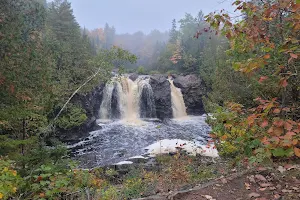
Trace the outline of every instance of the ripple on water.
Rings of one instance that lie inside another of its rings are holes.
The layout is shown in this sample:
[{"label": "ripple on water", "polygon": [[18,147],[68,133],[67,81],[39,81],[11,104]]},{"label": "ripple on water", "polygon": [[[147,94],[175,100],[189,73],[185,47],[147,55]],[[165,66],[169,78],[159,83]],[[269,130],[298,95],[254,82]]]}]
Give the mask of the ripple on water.
[{"label": "ripple on water", "polygon": [[102,127],[102,129],[90,133],[87,139],[75,144],[69,146],[75,158],[81,161],[81,166],[86,168],[114,164],[123,161],[131,157],[145,154],[147,152],[144,148],[160,140],[167,139],[178,139],[196,142],[197,145],[202,145],[207,143],[210,127],[205,122],[205,115],[201,116],[190,116],[180,119],[172,119],[163,123],[156,119],[151,119],[143,120],[142,124],[137,125],[124,123],[124,121],[97,121]]}]

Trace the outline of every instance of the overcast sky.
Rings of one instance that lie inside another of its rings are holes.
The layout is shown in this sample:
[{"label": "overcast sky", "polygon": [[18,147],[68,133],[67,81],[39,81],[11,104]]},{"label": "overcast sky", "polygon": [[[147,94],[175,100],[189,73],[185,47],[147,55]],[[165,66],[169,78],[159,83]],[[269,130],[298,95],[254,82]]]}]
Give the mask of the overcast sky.
[{"label": "overcast sky", "polygon": [[106,22],[110,25],[115,26],[117,33],[132,33],[140,30],[147,33],[154,29],[157,29],[161,31],[169,30],[171,27],[171,23],[172,19],[179,19],[184,17],[185,13],[189,13],[196,15],[200,9],[206,14],[213,11],[223,9],[233,12],[231,4],[234,0],[69,0],[72,4],[73,11],[80,25],[89,29],[103,27]]}]

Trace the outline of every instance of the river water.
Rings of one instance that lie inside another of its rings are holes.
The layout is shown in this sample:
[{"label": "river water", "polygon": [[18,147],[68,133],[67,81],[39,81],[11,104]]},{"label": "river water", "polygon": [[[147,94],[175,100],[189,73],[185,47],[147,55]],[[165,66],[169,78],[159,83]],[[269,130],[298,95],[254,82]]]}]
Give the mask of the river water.
[{"label": "river water", "polygon": [[141,119],[141,123],[135,125],[124,120],[118,120],[114,121],[108,120],[104,121],[100,119],[98,122],[102,129],[90,133],[89,137],[78,143],[69,146],[75,159],[79,160],[81,162],[80,166],[83,168],[90,168],[94,167],[114,164],[134,156],[147,154],[147,150],[145,148],[150,145],[164,139],[180,139],[194,142],[197,145],[206,144],[209,139],[208,132],[210,131],[210,127],[205,122],[206,115],[200,116],[187,116],[180,119],[172,119],[163,123],[157,119]]}]

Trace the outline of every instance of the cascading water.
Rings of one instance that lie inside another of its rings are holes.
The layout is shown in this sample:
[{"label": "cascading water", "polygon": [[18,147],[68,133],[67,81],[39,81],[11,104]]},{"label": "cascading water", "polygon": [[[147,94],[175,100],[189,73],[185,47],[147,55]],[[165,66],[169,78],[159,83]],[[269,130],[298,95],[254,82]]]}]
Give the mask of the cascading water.
[{"label": "cascading water", "polygon": [[106,84],[103,94],[103,100],[100,107],[100,119],[111,119],[119,113],[119,117],[124,120],[132,122],[139,123],[140,122],[139,118],[152,118],[156,117],[156,112],[154,99],[154,95],[150,84],[149,83],[149,77],[140,77],[134,81],[126,77],[113,78],[112,81]]},{"label": "cascading water", "polygon": [[122,93],[120,93],[121,101],[120,100],[121,106],[122,119],[124,119],[127,121],[131,121],[133,122],[138,120],[139,118],[138,98],[138,85],[130,79],[128,78],[122,77],[121,80],[122,89]]},{"label": "cascading water", "polygon": [[105,87],[103,91],[103,99],[100,108],[100,118],[103,119],[110,119],[111,117],[111,109],[112,97],[115,83],[113,81],[111,82],[107,82]]},{"label": "cascading water", "polygon": [[169,79],[171,91],[171,99],[172,105],[173,117],[176,118],[181,118],[187,116],[186,109],[182,93],[180,89],[174,86],[173,81],[170,77]]}]

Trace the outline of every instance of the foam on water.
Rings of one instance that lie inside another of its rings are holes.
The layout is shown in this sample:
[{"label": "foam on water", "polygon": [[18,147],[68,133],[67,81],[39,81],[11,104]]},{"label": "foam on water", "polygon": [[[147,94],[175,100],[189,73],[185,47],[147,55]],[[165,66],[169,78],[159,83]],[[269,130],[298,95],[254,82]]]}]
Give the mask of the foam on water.
[{"label": "foam on water", "polygon": [[199,154],[203,156],[214,157],[219,157],[218,152],[215,147],[214,145],[202,145],[195,141],[194,142],[185,140],[177,139],[164,139],[146,147],[145,149],[147,149],[151,156],[156,156],[156,155],[172,153],[176,152],[180,149],[185,151],[190,155],[196,156],[196,154]]},{"label": "foam on water", "polygon": [[[174,149],[176,146],[176,142],[189,144],[185,148],[191,152],[201,153],[201,154],[215,157],[217,154],[216,150],[212,149],[206,149],[206,145],[209,138],[208,134],[211,128],[205,123],[205,116],[189,116],[183,119],[172,119],[163,123],[157,119],[151,119],[143,120],[141,125],[134,124],[130,125],[121,120],[113,121],[98,121],[102,127],[102,129],[92,132],[91,132],[89,136],[78,143],[69,146],[75,158],[81,161],[81,166],[87,168],[112,164],[129,159],[131,157],[152,153],[144,149],[150,145],[152,145],[153,153],[158,151],[158,146],[157,142],[162,141],[165,149]],[[201,149],[206,151],[201,151]]]}]

